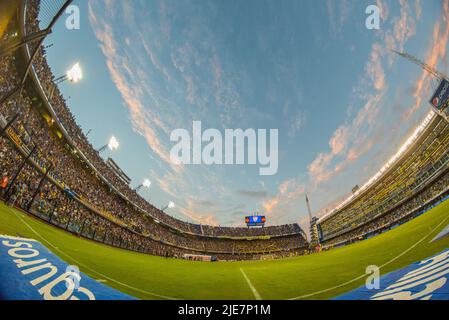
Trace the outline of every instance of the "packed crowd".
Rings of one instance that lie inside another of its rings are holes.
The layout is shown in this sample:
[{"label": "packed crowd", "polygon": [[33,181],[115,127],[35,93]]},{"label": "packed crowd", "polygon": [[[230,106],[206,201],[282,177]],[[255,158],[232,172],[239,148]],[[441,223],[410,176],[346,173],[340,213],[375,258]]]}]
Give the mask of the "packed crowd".
[{"label": "packed crowd", "polygon": [[154,254],[164,255],[168,252],[181,254],[188,251],[174,248],[138,235],[116,225],[85,208],[77,201],[69,197],[52,183],[46,181],[36,195],[35,193],[42,176],[31,164],[27,163],[21,168],[24,158],[8,139],[0,138],[0,174],[2,183],[0,187],[0,197],[9,205],[24,209],[26,209],[48,222],[81,236],[124,248]]},{"label": "packed crowd", "polygon": [[33,197],[43,175],[36,170],[31,164],[27,163],[20,169],[21,164],[24,160],[24,156],[19,153],[8,139],[0,139],[0,174],[3,180],[7,180],[0,192],[0,196],[9,204],[29,211],[46,221],[80,236],[128,249],[166,256],[167,255],[180,257],[185,253],[200,252],[206,254],[219,254],[222,259],[229,259],[233,260],[254,258],[254,255],[283,253],[290,250],[294,251],[305,246],[296,236],[279,239],[256,240],[250,241],[224,239],[204,238],[173,233],[167,229],[152,223],[150,218],[145,225],[143,234],[131,229],[119,226],[95,213],[50,181],[45,181],[35,198]]},{"label": "packed crowd", "polygon": [[363,240],[369,237],[389,230],[400,224],[404,223],[412,219],[433,207],[449,195],[449,171],[447,171],[430,185],[426,185],[424,189],[417,194],[399,204],[392,210],[379,217],[374,219],[363,225],[339,236],[334,237],[323,244],[323,248],[331,248],[337,246],[345,245],[353,242]]},{"label": "packed crowd", "polygon": [[446,169],[449,158],[449,123],[439,116],[431,122],[426,130],[425,136],[422,138],[419,144],[415,144],[404,159],[396,164],[392,165],[389,172],[373,186],[346,206],[332,215],[319,222],[324,240],[328,240],[342,234],[350,231],[371,221],[377,217],[390,210],[403,200],[414,196],[420,188],[427,185],[432,177]]}]

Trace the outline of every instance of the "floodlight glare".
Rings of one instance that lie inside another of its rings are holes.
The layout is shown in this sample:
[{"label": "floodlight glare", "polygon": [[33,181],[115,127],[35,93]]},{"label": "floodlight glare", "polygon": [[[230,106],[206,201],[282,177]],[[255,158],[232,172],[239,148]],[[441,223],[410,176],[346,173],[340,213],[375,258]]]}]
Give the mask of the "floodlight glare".
[{"label": "floodlight glare", "polygon": [[171,200],[168,205],[168,209],[169,208],[171,209],[175,207],[175,205]]},{"label": "floodlight glare", "polygon": [[151,181],[149,179],[145,179],[142,184],[144,186],[142,187],[149,188],[151,185]]},{"label": "floodlight glare", "polygon": [[68,70],[66,75],[68,80],[71,82],[76,83],[82,79],[83,75],[82,76],[82,71],[80,66],[79,63],[76,63],[72,68]]},{"label": "floodlight glare", "polygon": [[112,136],[109,141],[108,146],[111,151],[114,151],[119,148],[119,143],[117,139],[113,136]]}]

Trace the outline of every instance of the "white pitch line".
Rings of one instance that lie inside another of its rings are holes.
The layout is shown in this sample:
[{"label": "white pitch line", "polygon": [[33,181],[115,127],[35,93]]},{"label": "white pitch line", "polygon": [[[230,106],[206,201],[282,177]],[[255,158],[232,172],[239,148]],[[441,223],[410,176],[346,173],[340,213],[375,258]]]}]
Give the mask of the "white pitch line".
[{"label": "white pitch line", "polygon": [[262,300],[262,298],[256,289],[251,282],[242,268],[240,268],[240,270],[244,277],[248,285],[253,293],[254,297],[257,299],[255,300]]},{"label": "white pitch line", "polygon": [[22,219],[23,218],[10,208],[7,208],[17,217],[34,233],[49,245],[59,252],[73,261],[87,270],[100,276],[101,277],[110,281],[138,292],[169,300],[177,300],[177,298],[170,297],[151,292],[137,288],[127,284],[114,279],[94,270],[86,265],[80,262],[66,253],[59,249],[46,239],[26,222]]},{"label": "white pitch line", "polygon": [[[379,265],[379,269],[381,269],[392,263],[412,250],[421,243],[427,238],[431,235],[444,223],[449,219],[449,216],[447,216],[435,227],[426,235],[406,250],[397,256],[380,266]],[[303,295],[288,299],[289,300],[296,300],[308,298],[315,295],[328,292],[345,286],[366,277],[368,275],[364,274],[353,279],[340,284],[333,287],[318,291],[308,294]]]}]

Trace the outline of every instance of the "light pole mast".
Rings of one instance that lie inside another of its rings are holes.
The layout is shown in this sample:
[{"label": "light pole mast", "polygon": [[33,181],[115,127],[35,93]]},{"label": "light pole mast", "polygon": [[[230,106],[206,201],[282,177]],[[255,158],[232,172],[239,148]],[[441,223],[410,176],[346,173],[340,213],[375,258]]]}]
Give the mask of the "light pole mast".
[{"label": "light pole mast", "polygon": [[309,217],[309,219],[310,225],[312,222],[312,215],[311,211],[310,204],[307,193],[305,196],[307,208]]},{"label": "light pole mast", "polygon": [[434,112],[439,115],[444,119],[449,122],[449,81],[446,75],[430,65],[411,55],[407,53],[394,50],[392,50],[393,52],[417,65],[427,72],[435,78],[439,83],[438,87],[429,102],[431,105]]},{"label": "light pole mast", "polygon": [[392,50],[393,52],[406,59],[419,66],[424,70],[428,72],[433,75],[436,79],[442,80],[447,78],[445,74],[437,70],[433,67],[426,63],[420,60],[416,57],[409,54],[405,52],[401,52],[394,50]]},{"label": "light pole mast", "polygon": [[307,194],[306,193],[305,197],[309,218],[310,227],[309,231],[310,235],[310,245],[312,249],[315,249],[316,245],[320,244],[319,243],[318,239],[317,218],[312,216],[312,210],[311,212],[310,202]]}]

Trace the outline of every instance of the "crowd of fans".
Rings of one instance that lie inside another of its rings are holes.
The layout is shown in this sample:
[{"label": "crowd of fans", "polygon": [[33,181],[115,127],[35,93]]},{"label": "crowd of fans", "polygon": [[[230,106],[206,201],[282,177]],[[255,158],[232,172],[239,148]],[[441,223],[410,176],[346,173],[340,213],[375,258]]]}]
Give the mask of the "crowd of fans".
[{"label": "crowd of fans", "polygon": [[386,176],[375,185],[361,195],[351,203],[334,214],[320,222],[322,234],[322,238],[327,241],[357,228],[373,220],[394,208],[405,199],[416,197],[418,191],[429,184],[434,177],[445,170],[449,161],[449,124],[439,116],[429,126],[426,135],[419,144],[415,145],[413,148],[401,162],[393,166]]},{"label": "crowd of fans", "polygon": [[363,240],[374,235],[387,231],[418,216],[438,204],[449,195],[449,171],[432,184],[416,195],[404,202],[400,204],[394,209],[384,215],[373,220],[360,227],[354,229],[342,235],[332,238],[324,243],[324,248],[329,248],[348,244],[357,241]]},{"label": "crowd of fans", "polygon": [[[0,190],[0,196],[9,204],[27,210],[48,222],[75,234],[108,244],[128,249],[162,255],[173,255],[180,257],[185,253],[200,252],[206,254],[216,254],[221,258],[230,260],[255,258],[254,255],[271,254],[278,254],[283,255],[287,252],[300,252],[299,248],[303,248],[307,245],[296,236],[261,240],[236,240],[189,236],[171,231],[154,223],[150,219],[141,227],[144,231],[140,233],[130,228],[119,226],[86,208],[82,203],[48,180],[42,185],[37,195],[33,198],[40,181],[44,177],[31,164],[24,162],[25,158],[16,150],[12,142],[7,139],[0,139],[0,173],[2,178],[8,178],[9,182]],[[20,169],[22,163],[26,164]]]}]

